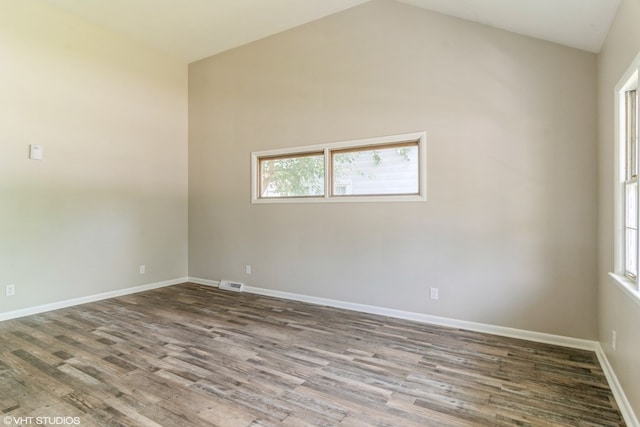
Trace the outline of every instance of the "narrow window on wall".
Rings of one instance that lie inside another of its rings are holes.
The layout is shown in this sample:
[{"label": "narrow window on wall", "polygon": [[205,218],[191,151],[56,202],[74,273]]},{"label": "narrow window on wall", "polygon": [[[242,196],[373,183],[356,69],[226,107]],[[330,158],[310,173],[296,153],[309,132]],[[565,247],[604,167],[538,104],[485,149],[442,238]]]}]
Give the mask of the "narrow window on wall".
[{"label": "narrow window on wall", "polygon": [[638,274],[638,258],[639,254],[638,245],[638,220],[639,216],[638,203],[638,119],[638,97],[637,88],[622,92],[623,99],[621,103],[623,110],[620,116],[621,122],[621,141],[624,145],[624,156],[623,190],[623,210],[624,214],[623,225],[623,231],[624,275],[636,282]]},{"label": "narrow window on wall", "polygon": [[252,152],[252,203],[313,202],[396,201],[426,201],[426,136],[424,131],[414,133],[301,147],[256,152]]}]

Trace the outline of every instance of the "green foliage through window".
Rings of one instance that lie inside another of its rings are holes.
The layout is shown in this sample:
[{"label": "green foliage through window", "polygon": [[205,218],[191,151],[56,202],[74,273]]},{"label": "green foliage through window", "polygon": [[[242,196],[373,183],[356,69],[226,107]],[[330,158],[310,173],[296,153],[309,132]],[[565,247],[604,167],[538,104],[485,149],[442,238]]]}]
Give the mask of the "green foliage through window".
[{"label": "green foliage through window", "polygon": [[261,185],[262,197],[289,197],[322,196],[324,193],[324,155],[309,155],[284,158],[265,159],[261,160]]}]

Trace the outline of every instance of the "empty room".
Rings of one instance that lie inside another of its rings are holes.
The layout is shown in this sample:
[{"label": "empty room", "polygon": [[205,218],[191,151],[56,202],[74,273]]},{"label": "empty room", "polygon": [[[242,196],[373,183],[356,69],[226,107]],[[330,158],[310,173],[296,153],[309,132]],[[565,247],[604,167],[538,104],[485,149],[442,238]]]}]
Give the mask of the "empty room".
[{"label": "empty room", "polygon": [[173,426],[640,426],[640,297],[638,267],[640,0],[0,0],[0,359],[0,425]]}]

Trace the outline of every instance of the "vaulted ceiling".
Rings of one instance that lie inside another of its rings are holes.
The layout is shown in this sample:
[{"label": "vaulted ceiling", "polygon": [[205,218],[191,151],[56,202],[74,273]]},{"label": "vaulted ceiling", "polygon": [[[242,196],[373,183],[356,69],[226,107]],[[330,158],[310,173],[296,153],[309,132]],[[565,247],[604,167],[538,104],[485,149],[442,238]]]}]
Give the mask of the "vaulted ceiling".
[{"label": "vaulted ceiling", "polygon": [[[138,41],[188,62],[194,61],[221,52],[367,2],[368,0],[90,0],[42,0],[102,26],[124,34]],[[400,2],[534,37],[593,52],[599,52],[621,0],[381,0]]]}]

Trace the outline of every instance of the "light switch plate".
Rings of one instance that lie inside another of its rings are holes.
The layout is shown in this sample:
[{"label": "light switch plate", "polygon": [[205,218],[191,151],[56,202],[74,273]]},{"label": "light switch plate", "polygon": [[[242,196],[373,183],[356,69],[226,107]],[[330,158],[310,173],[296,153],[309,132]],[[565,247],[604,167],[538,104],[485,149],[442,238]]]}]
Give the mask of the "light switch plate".
[{"label": "light switch plate", "polygon": [[43,158],[43,147],[44,146],[40,145],[31,144],[30,147],[30,154],[29,158],[35,160],[42,160]]}]

